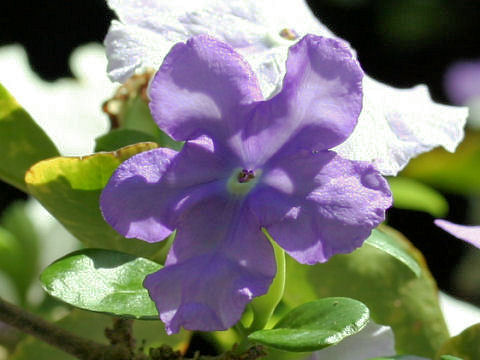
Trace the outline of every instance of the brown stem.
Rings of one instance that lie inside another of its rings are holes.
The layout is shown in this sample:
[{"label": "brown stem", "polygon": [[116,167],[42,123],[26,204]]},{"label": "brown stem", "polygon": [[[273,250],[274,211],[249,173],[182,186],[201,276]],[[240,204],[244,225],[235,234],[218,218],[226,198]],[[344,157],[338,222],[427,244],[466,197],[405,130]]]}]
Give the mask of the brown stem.
[{"label": "brown stem", "polygon": [[0,298],[0,320],[53,346],[82,360],[130,360],[130,356],[129,351],[122,346],[111,346],[105,345],[89,340],[80,337],[65,330],[54,324],[48,322],[33,314],[29,313],[17,306],[7,302]]}]

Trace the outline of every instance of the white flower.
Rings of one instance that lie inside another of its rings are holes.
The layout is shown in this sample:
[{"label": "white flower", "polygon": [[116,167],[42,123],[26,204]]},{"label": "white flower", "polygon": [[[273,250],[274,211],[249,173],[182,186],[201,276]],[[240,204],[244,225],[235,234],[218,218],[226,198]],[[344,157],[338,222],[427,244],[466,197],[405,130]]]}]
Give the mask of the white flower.
[{"label": "white flower", "polygon": [[[113,20],[105,41],[107,51],[109,76],[116,81],[124,81],[136,71],[146,67],[158,68],[166,54],[174,43],[184,41],[194,34],[207,33],[229,43],[248,60],[260,81],[264,96],[269,97],[275,94],[283,78],[287,48],[306,33],[334,37],[332,33],[316,19],[303,0],[126,0],[107,0],[110,7],[117,13],[119,20]],[[350,139],[335,150],[349,159],[373,161],[384,175],[395,175],[407,164],[410,158],[441,145],[452,153],[463,137],[463,129],[468,113],[466,108],[453,107],[437,104],[432,101],[425,86],[418,86],[411,89],[396,89],[365,76],[364,85],[364,107],[356,129]],[[298,37],[294,40],[288,39],[294,34]]]}]

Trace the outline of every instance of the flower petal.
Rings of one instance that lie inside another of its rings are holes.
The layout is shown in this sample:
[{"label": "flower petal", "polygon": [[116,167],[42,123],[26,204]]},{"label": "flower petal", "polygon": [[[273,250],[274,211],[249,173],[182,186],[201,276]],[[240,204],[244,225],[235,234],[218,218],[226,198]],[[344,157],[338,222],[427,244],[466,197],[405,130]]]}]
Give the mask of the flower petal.
[{"label": "flower petal", "polygon": [[228,138],[238,127],[238,119],[243,117],[238,115],[241,104],[248,104],[262,98],[256,79],[249,66],[230,46],[204,35],[199,35],[188,40],[186,44],[182,43],[177,43],[167,56],[152,82],[150,88],[150,106],[153,116],[159,127],[177,141],[193,139],[201,135],[207,135],[217,140]]},{"label": "flower petal", "polygon": [[440,219],[436,219],[434,222],[437,226],[454,236],[469,243],[478,248],[480,248],[480,226],[472,226],[460,225],[444,220]]},{"label": "flower petal", "polygon": [[177,235],[164,268],[156,273],[147,276],[144,285],[149,291],[151,297],[155,302],[162,320],[166,325],[167,333],[177,333],[182,325],[185,329],[205,331],[225,330],[234,325],[240,318],[246,305],[252,298],[266,293],[274,277],[276,269],[272,246],[263,234],[259,225],[254,216],[238,201],[220,197],[199,203],[183,216],[177,230]]},{"label": "flower petal", "polygon": [[466,61],[464,62],[457,62],[449,68],[445,76],[445,89],[452,102],[459,105],[466,105],[470,99],[480,96],[480,61]]},{"label": "flower petal", "polygon": [[396,175],[408,162],[412,158],[435,147],[442,146],[452,153],[463,138],[464,133],[463,129],[468,113],[468,109],[437,104],[432,101],[426,86],[420,85],[410,89],[397,89],[376,81],[366,76],[363,81],[364,97],[363,109],[356,127],[352,134],[345,142],[333,149],[342,156],[352,160],[373,161],[380,172],[384,175]]},{"label": "flower petal", "polygon": [[229,169],[225,170],[225,162],[222,157],[215,152],[211,140],[204,137],[195,141],[187,142],[181,152],[165,148],[160,148],[138,154],[121,164],[117,169],[102,193],[100,200],[101,210],[106,221],[116,230],[127,238],[135,237],[150,242],[161,241],[175,229],[178,216],[190,206],[196,202],[225,187],[221,179],[229,176]]},{"label": "flower petal", "polygon": [[359,247],[377,225],[384,220],[385,210],[391,206],[392,198],[386,181],[371,164],[363,162],[349,161],[329,151],[314,153],[302,151],[282,158],[266,170],[255,191],[251,194],[250,206],[276,242],[299,262],[309,264],[326,261],[334,254],[350,252]]},{"label": "flower petal", "polygon": [[[246,147],[260,164],[274,154],[286,144],[290,147],[325,150],[341,143],[349,136],[355,126],[362,107],[362,92],[361,83],[363,72],[346,44],[337,40],[311,35],[307,35],[295,45],[290,48],[287,64],[287,71],[281,92],[272,99],[259,104],[252,121],[247,122],[242,136],[246,139]],[[261,160],[257,155],[262,154]]]}]

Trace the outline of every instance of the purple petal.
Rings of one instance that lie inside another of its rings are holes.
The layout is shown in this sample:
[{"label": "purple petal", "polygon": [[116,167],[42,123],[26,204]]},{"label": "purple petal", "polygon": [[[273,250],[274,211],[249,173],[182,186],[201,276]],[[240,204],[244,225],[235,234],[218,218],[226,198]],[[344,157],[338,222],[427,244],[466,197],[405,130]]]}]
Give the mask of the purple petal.
[{"label": "purple petal", "polygon": [[200,35],[192,38],[185,43],[179,43],[175,45],[167,56],[152,82],[150,88],[150,106],[152,114],[159,127],[177,141],[193,139],[201,135],[207,135],[218,140],[228,137],[233,133],[238,126],[238,119],[242,119],[238,114],[241,104],[246,104],[263,99],[255,76],[246,61],[228,45],[205,35]]},{"label": "purple petal", "polygon": [[452,102],[458,105],[466,105],[468,101],[477,96],[480,96],[480,61],[472,61],[468,62],[459,62],[450,67],[445,76],[445,89],[449,98],[450,98]]},{"label": "purple petal", "polygon": [[[307,35],[295,45],[290,48],[286,66],[287,71],[281,92],[273,98],[259,105],[252,120],[247,123],[243,136],[247,143],[246,147],[252,154],[251,161],[260,164],[286,144],[292,148],[303,148],[325,150],[342,143],[352,132],[357,122],[362,106],[362,89],[361,84],[363,72],[348,46],[342,41],[311,35]],[[257,158],[261,152],[261,159]]]},{"label": "purple petal", "polygon": [[225,330],[234,325],[240,318],[246,305],[252,298],[266,293],[276,272],[276,267],[272,247],[261,231],[260,226],[253,215],[239,201],[220,196],[200,203],[183,215],[177,231],[177,235],[167,260],[166,267],[146,278],[144,285],[149,291],[151,297],[155,302],[162,320],[166,325],[167,333],[177,333],[182,325],[185,329],[205,331]]},{"label": "purple petal", "polygon": [[135,237],[150,242],[161,241],[175,229],[178,216],[190,206],[200,200],[226,187],[221,182],[231,174],[225,159],[215,151],[212,141],[205,137],[194,141],[187,142],[181,152],[165,148],[161,148],[141,153],[127,160],[118,167],[101,195],[100,202],[102,212],[105,219],[112,227],[127,238]]},{"label": "purple petal", "polygon": [[480,248],[480,226],[468,226],[455,224],[445,220],[438,219],[434,221],[437,226],[454,236],[469,243],[478,248]]},{"label": "purple petal", "polygon": [[334,254],[350,252],[359,247],[377,225],[384,220],[385,210],[391,206],[392,198],[387,182],[372,165],[365,162],[357,162],[344,159],[329,151],[315,153],[304,151],[279,159],[275,164],[265,171],[260,184],[250,198],[250,207],[278,244],[299,262],[309,264],[326,261]]}]

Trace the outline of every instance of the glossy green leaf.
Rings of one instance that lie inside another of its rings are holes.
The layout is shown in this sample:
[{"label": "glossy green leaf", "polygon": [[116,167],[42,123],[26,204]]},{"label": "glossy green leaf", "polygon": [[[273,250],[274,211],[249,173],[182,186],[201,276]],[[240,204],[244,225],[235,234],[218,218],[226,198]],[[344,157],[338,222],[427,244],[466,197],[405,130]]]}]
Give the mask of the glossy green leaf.
[{"label": "glossy green leaf", "polygon": [[404,177],[393,177],[388,179],[389,184],[393,194],[394,203],[394,207],[401,209],[424,211],[437,218],[444,217],[448,212],[448,203],[442,194],[430,187],[412,179]]},{"label": "glossy green leaf", "polygon": [[436,359],[446,360],[445,355],[454,356],[463,360],[476,360],[480,359],[480,324],[476,324],[464,330],[463,332],[456,336],[451,338],[443,344],[437,355]]},{"label": "glossy green leaf", "polygon": [[376,248],[381,250],[385,252],[404,264],[418,277],[421,275],[421,267],[415,259],[409,252],[401,243],[396,240],[392,233],[382,231],[382,227],[373,230],[372,233],[365,243]]},{"label": "glossy green leaf", "polygon": [[466,360],[455,356],[448,355],[444,355],[440,357],[440,360]]},{"label": "glossy green leaf", "polygon": [[295,352],[302,352],[319,350],[331,345],[336,344],[345,338],[358,332],[366,325],[369,319],[369,310],[365,305],[358,301],[347,298],[335,297],[337,298],[326,298],[310,302],[297,307],[284,316],[272,329],[257,331],[249,335],[249,339],[274,348]]},{"label": "glossy green leaf", "polygon": [[[112,318],[106,315],[78,310],[74,310],[71,314],[56,322],[57,325],[79,336],[102,343],[109,344],[104,335],[105,327],[112,327]],[[144,321],[135,321],[133,327],[133,334],[137,341],[137,346],[141,346],[141,341],[145,341],[145,351],[148,352],[149,347],[157,347],[163,344],[167,344],[175,348],[183,351],[187,348],[190,337],[190,332],[181,330],[178,334],[168,336],[165,332],[162,322]],[[9,358],[9,360],[76,360],[76,358],[61,351],[43,342],[32,337],[28,336],[18,344],[14,353]]]},{"label": "glossy green leaf", "polygon": [[88,247],[112,249],[129,253],[139,256],[154,258],[155,254],[163,248],[165,242],[151,244],[135,239],[127,239],[120,235],[109,225],[104,220],[99,209],[99,198],[102,191],[112,174],[119,164],[134,155],[158,147],[153,143],[142,143],[122,148],[114,152],[96,154],[84,157],[59,157],[39,162],[28,171],[25,179],[30,193],[37,198],[48,211],[53,215],[78,239]]},{"label": "glossy green leaf", "polygon": [[287,257],[287,277],[284,299],[285,303],[292,308],[311,300],[326,297],[340,296],[354,298],[364,303],[371,310],[371,317],[376,323],[391,326],[394,332],[397,353],[417,354],[431,359],[443,342],[448,339],[448,331],[439,304],[437,286],[426,265],[423,256],[403,237],[385,226],[382,230],[389,233],[416,261],[422,268],[420,277],[416,277],[410,269],[390,255],[374,247],[366,245],[350,254],[333,256],[327,263],[310,266],[300,264]]},{"label": "glossy green leaf", "polygon": [[416,158],[411,160],[409,164],[402,174],[438,188],[451,192],[469,195],[476,194],[480,194],[480,131],[470,131],[466,133],[465,139],[460,144],[454,154],[448,152],[440,148],[435,149]]},{"label": "glossy green leaf", "polygon": [[122,147],[142,142],[155,142],[156,138],[152,135],[141,131],[129,129],[115,129],[104,135],[96,139],[95,152],[106,151],[114,151]]},{"label": "glossy green leaf", "polygon": [[44,288],[50,295],[78,308],[92,311],[108,313],[119,316],[149,319],[158,319],[158,313],[146,290],[143,286],[143,282],[146,276],[160,269],[161,265],[144,258],[140,258],[127,254],[114,251],[95,249],[87,249],[72,253],[58,260],[46,268],[41,275],[41,281]]},{"label": "glossy green leaf", "polygon": [[0,84],[0,175],[0,179],[18,188],[23,191],[27,191],[24,179],[26,171],[34,164],[41,160],[60,155],[54,144],[41,128],[37,125],[27,112],[22,108],[4,87]]}]

